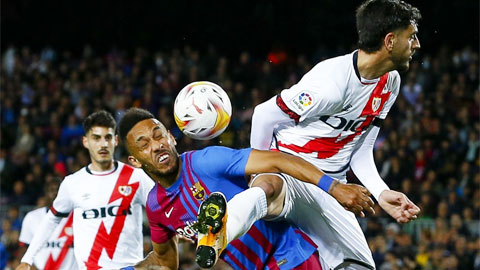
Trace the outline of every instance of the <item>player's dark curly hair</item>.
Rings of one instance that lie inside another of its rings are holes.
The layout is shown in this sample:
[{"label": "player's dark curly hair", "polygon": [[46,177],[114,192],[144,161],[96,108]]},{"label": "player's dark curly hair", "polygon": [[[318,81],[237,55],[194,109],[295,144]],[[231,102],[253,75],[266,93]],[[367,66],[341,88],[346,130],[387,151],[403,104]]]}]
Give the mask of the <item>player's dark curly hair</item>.
[{"label": "player's dark curly hair", "polygon": [[121,140],[124,144],[126,147],[126,138],[128,133],[132,128],[134,126],[139,122],[143,120],[154,118],[155,118],[153,114],[152,114],[146,110],[138,108],[131,108],[126,111],[126,112],[122,119],[120,120],[119,125],[118,132]]},{"label": "player's dark curly hair", "polygon": [[92,113],[84,119],[83,123],[84,133],[88,133],[92,127],[97,126],[102,127],[113,128],[115,131],[116,125],[116,124],[115,120],[112,115],[108,112],[104,110],[103,110]]},{"label": "player's dark curly hair", "polygon": [[415,7],[401,0],[367,0],[356,10],[356,21],[358,37],[359,37],[358,46],[360,49],[370,53],[377,51],[381,48],[384,37],[390,32],[401,29],[405,29],[412,23],[417,23],[421,18],[420,11]]}]

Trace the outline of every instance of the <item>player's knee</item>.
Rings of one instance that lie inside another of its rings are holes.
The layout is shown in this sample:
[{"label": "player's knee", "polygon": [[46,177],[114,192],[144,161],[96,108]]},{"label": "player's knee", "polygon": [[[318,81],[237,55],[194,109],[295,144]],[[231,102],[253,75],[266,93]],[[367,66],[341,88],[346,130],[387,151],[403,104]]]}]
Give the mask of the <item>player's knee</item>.
[{"label": "player's knee", "polygon": [[257,177],[255,181],[252,185],[252,187],[259,187],[263,189],[266,195],[267,201],[268,203],[278,197],[282,190],[283,185],[283,181],[279,176],[273,175],[261,175]]}]

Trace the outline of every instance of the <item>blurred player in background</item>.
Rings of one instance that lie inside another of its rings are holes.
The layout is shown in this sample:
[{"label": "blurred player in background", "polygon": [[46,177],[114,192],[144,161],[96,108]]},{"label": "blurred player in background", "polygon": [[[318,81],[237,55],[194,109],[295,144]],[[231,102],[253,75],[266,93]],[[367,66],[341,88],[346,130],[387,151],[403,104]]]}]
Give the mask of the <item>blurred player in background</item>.
[{"label": "blurred player in background", "polygon": [[57,195],[49,212],[39,225],[37,231],[17,269],[29,269],[33,262],[33,258],[44,245],[61,219],[67,217],[73,212],[74,253],[80,269],[115,269],[137,262],[143,258],[142,209],[146,202],[148,192],[154,185],[153,181],[142,171],[113,159],[114,150],[118,143],[118,138],[115,134],[116,123],[112,115],[105,111],[99,111],[88,116],[83,123],[85,134],[83,138],[83,146],[88,149],[91,160],[91,164],[66,177],[61,184]]},{"label": "blurred player in background", "polygon": [[[324,174],[312,165],[302,159],[276,152],[247,149],[238,150],[222,147],[208,147],[202,150],[187,152],[179,156],[175,147],[176,143],[173,137],[159,121],[148,111],[133,108],[128,111],[119,123],[119,133],[130,154],[129,160],[135,167],[144,169],[157,183],[149,194],[147,205],[147,214],[149,219],[154,250],[141,263],[123,269],[149,269],[153,266],[163,266],[167,269],[178,269],[177,234],[192,239],[196,239],[195,225],[198,209],[203,201],[208,201],[216,196],[217,204],[213,202],[205,212],[200,211],[200,215],[211,215],[212,221],[218,221],[218,226],[212,226],[212,231],[218,229],[210,240],[202,238],[203,233],[199,234],[199,242],[221,242],[212,251],[213,257],[212,261],[202,264],[204,258],[197,252],[197,262],[201,267],[212,266],[221,252],[223,260],[236,269],[321,269],[316,248],[304,234],[285,222],[268,222],[261,220],[253,224],[244,222],[246,215],[258,215],[258,209],[263,209],[261,216],[267,215],[267,206],[271,196],[257,186],[248,190],[264,195],[257,200],[251,200],[249,196],[235,197],[237,201],[243,202],[243,208],[238,211],[226,213],[226,200],[213,191],[222,191],[228,200],[248,188],[246,179],[252,174],[263,172],[285,172],[296,176],[300,179],[316,184]],[[360,186],[338,184],[338,190],[344,189],[343,195],[361,205],[367,200],[366,189]],[[239,236],[251,228],[244,236]],[[215,208],[215,214],[209,212]],[[226,243],[230,243],[223,252]]]},{"label": "blurred player in background", "polygon": [[[73,215],[71,212],[67,218],[62,219],[49,237],[47,241],[33,258],[33,264],[37,269],[52,270],[73,270],[78,269],[73,250],[73,231],[72,227]],[[20,245],[24,247],[23,253],[25,250],[31,242],[37,230],[39,222],[47,215],[48,207],[41,207],[27,213],[23,221],[19,239]],[[60,183],[58,180],[54,180],[45,186],[45,195],[46,205],[52,205],[54,198],[55,200]]]},{"label": "blurred player in background", "polygon": [[[318,64],[295,85],[256,107],[252,121],[251,146],[256,149],[274,149],[301,157],[315,165],[330,176],[345,182],[347,169],[351,168],[358,178],[378,201],[380,206],[398,222],[403,223],[416,218],[420,209],[403,194],[389,189],[378,173],[373,158],[373,147],[381,125],[399,93],[400,83],[399,71],[407,71],[414,52],[421,47],[417,35],[417,23],[421,16],[418,9],[400,0],[370,0],[363,3],[357,10],[356,19],[359,38],[359,49],[350,54],[326,60]],[[296,224],[310,236],[319,247],[320,256],[324,259],[328,267],[339,269],[374,269],[375,265],[371,253],[361,229],[354,215],[346,210],[333,198],[323,191],[312,185],[303,183],[284,175],[278,176],[267,175],[259,177],[257,181],[285,184],[287,188],[284,217]],[[329,183],[325,182],[324,190],[328,190]],[[305,215],[310,213],[310,218],[306,219]]]}]

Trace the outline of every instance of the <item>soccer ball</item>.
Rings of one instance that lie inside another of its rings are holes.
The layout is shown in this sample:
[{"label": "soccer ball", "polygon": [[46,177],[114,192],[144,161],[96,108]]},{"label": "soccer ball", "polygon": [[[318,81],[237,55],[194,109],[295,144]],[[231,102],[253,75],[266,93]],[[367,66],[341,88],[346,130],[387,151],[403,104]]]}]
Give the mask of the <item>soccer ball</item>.
[{"label": "soccer ball", "polygon": [[214,83],[206,81],[197,81],[189,84],[182,89],[177,96],[174,105],[174,117],[177,125],[184,134],[194,139],[203,140],[208,140],[216,137],[222,133],[227,127],[231,118],[232,108],[230,100],[225,91],[218,85]]}]

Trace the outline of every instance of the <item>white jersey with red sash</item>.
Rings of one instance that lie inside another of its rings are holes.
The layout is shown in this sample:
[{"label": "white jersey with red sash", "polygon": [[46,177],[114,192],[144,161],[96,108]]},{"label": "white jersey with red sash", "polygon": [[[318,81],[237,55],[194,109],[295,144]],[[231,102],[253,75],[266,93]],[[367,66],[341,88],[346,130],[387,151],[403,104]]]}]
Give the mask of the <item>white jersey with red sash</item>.
[{"label": "white jersey with red sash", "polygon": [[[78,269],[73,250],[73,234],[72,227],[73,215],[71,214],[66,218],[62,219],[45,245],[39,251],[34,258],[33,262],[36,268],[47,270],[74,270]],[[48,208],[46,207],[42,207],[28,212],[23,220],[21,232],[19,238],[20,244],[30,244],[39,223],[46,215]]]},{"label": "white jersey with red sash", "polygon": [[[399,92],[400,84],[400,77],[397,71],[392,71],[370,81],[360,76],[357,65],[358,51],[349,54],[329,59],[319,63],[311,70],[295,85],[281,92],[276,98],[276,105],[294,121],[286,121],[276,122],[271,148],[302,157],[329,175],[346,183],[346,174],[352,158],[357,151],[372,151],[361,147],[363,143],[373,129],[372,125],[377,126],[387,115]],[[284,217],[308,234],[317,245],[320,255],[327,269],[375,269],[375,264],[369,246],[354,214],[346,210],[330,195],[314,185],[303,183],[287,175],[283,175],[286,191]],[[270,111],[267,101],[265,107],[258,110],[257,115],[263,110]],[[252,125],[252,133],[260,130]],[[261,137],[255,144],[262,146]],[[379,185],[386,186],[380,178]]]},{"label": "white jersey with red sash", "polygon": [[324,171],[333,175],[346,172],[353,151],[368,127],[374,123],[376,119],[384,119],[394,102],[399,92],[400,82],[400,77],[397,71],[392,71],[374,80],[367,80],[360,77],[356,65],[357,50],[350,54],[326,60],[318,64],[310,71],[295,85],[288,89],[284,90],[277,97],[277,105],[296,122],[281,123],[275,130],[272,148],[287,152],[303,157]]},{"label": "white jersey with red sash", "polygon": [[115,167],[113,171],[101,174],[92,173],[87,166],[71,175],[67,176],[60,186],[58,194],[51,209],[56,216],[65,216],[73,210],[73,227],[75,251],[75,256],[79,265],[80,269],[115,269],[134,264],[143,258],[143,244],[142,223],[143,217],[142,206],[145,206],[148,193],[155,183],[141,169],[135,169],[130,166],[120,162],[115,162]]}]

